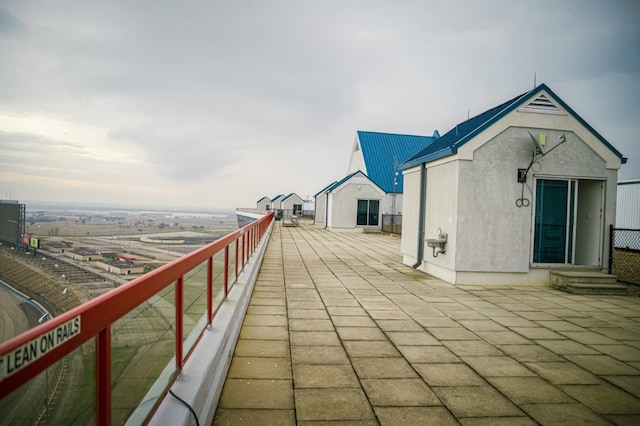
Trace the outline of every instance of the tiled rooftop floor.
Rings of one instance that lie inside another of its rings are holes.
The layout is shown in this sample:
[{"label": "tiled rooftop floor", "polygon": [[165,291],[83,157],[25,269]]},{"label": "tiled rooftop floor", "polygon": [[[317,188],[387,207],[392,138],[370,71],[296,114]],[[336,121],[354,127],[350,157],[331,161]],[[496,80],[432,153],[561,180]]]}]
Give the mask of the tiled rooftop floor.
[{"label": "tiled rooftop floor", "polygon": [[402,264],[398,237],[352,233],[332,233],[304,222],[300,227],[283,227],[276,223],[247,313],[213,424],[228,425],[348,424],[352,425],[499,424],[640,424],[640,297],[570,295],[549,288],[516,286],[452,286]]}]

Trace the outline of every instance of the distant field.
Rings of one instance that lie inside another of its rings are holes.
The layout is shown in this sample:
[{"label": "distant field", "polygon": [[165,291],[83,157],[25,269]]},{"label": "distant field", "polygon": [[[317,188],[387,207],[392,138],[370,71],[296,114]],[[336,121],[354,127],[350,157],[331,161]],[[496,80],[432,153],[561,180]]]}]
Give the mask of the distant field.
[{"label": "distant field", "polygon": [[172,216],[161,213],[140,212],[135,214],[130,212],[126,215],[108,214],[98,212],[94,214],[87,214],[63,212],[52,212],[39,216],[27,215],[26,222],[26,232],[42,238],[51,237],[68,237],[136,235],[162,233],[167,232],[193,231],[206,234],[225,234],[232,230],[237,228],[237,218],[231,214],[226,217],[219,217],[211,215],[183,216]]}]

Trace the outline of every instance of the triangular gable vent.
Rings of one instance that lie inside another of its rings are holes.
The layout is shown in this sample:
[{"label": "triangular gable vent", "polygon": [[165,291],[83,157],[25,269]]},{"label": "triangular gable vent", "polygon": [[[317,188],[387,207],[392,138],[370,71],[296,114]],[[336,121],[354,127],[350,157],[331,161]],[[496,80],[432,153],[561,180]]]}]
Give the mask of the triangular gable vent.
[{"label": "triangular gable vent", "polygon": [[543,93],[536,98],[520,109],[521,111],[542,113],[559,114],[565,113],[551,100]]},{"label": "triangular gable vent", "polygon": [[360,149],[360,147],[358,143],[356,143],[355,146],[354,152],[358,152]]}]

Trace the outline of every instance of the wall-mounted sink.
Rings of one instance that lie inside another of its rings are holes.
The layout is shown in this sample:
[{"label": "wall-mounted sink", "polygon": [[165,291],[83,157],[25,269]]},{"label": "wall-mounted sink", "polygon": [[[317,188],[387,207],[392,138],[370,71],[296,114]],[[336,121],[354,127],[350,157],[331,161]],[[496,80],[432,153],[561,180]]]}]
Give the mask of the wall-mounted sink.
[{"label": "wall-mounted sink", "polygon": [[447,238],[445,234],[444,238],[440,238],[426,239],[426,242],[429,247],[442,247],[446,244],[447,240]]},{"label": "wall-mounted sink", "polygon": [[430,247],[442,247],[447,243],[448,235],[448,234],[440,232],[437,238],[426,239],[427,245]]},{"label": "wall-mounted sink", "polygon": [[440,228],[438,228],[438,238],[429,238],[425,239],[427,246],[433,248],[433,257],[437,257],[439,253],[440,254],[446,254],[445,246],[448,238],[448,234],[442,232]]}]

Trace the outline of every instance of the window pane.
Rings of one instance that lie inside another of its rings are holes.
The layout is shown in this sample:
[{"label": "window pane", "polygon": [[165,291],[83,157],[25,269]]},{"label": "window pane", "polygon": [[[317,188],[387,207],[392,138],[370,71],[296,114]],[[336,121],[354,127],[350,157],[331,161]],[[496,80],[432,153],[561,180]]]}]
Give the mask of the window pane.
[{"label": "window pane", "polygon": [[367,225],[368,207],[368,200],[358,200],[357,215],[357,225]]},{"label": "window pane", "polygon": [[378,226],[379,214],[379,200],[370,200],[369,203],[369,216],[368,225],[374,226]]}]

